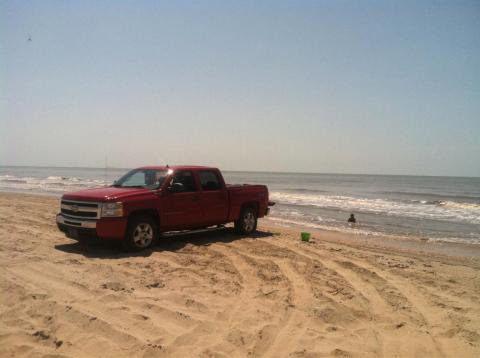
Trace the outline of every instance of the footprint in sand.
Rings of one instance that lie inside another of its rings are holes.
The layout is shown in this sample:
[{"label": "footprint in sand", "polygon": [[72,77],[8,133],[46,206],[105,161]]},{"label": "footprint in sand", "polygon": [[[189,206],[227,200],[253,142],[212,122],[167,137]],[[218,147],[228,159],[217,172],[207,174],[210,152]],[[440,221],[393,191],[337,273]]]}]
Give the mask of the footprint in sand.
[{"label": "footprint in sand", "polygon": [[36,300],[39,299],[39,300],[43,300],[47,298],[47,294],[39,293],[34,293],[36,294],[32,294],[32,298]]},{"label": "footprint in sand", "polygon": [[165,287],[165,284],[162,282],[155,282],[145,285],[145,287],[150,288],[161,288]]},{"label": "footprint in sand", "polygon": [[135,289],[133,288],[127,289],[124,285],[119,282],[107,282],[101,285],[102,288],[111,290],[116,292],[120,291],[124,291],[130,293],[134,291]]},{"label": "footprint in sand", "polygon": [[50,338],[50,334],[48,332],[41,330],[39,330],[34,333],[33,332],[33,336],[40,338],[42,340],[46,340]]}]

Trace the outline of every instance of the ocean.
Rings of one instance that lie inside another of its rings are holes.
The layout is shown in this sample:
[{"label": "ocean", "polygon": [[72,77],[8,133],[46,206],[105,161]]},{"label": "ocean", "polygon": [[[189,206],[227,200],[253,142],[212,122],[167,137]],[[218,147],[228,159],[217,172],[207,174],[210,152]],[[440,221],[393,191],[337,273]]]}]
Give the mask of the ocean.
[{"label": "ocean", "polygon": [[[387,235],[422,238],[431,241],[444,241],[480,244],[480,178],[412,176],[328,174],[278,173],[254,172],[239,172],[225,171],[224,175],[227,182],[233,184],[245,183],[252,184],[264,184],[268,186],[271,200],[277,203],[272,210],[270,219],[283,225],[299,225],[314,228],[372,235]],[[66,168],[50,167],[0,167],[0,191],[43,194],[59,196],[65,192],[100,186],[109,185],[129,169]],[[352,212],[357,219],[357,223],[353,228],[347,224],[347,219]]]}]

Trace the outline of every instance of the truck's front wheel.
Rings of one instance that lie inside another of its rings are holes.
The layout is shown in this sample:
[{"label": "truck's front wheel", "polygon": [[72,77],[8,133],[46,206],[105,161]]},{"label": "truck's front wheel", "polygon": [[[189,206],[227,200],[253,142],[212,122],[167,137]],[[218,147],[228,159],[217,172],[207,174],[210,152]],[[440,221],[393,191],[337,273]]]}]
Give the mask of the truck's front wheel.
[{"label": "truck's front wheel", "polygon": [[134,251],[139,251],[148,248],[152,246],[156,243],[157,239],[158,231],[157,226],[154,221],[150,217],[146,216],[136,216],[130,220],[128,225],[127,234],[124,242],[124,246],[127,250]]},{"label": "truck's front wheel", "polygon": [[248,207],[243,209],[238,220],[235,223],[235,229],[238,233],[245,234],[250,234],[256,230],[257,224],[257,213],[252,207]]}]

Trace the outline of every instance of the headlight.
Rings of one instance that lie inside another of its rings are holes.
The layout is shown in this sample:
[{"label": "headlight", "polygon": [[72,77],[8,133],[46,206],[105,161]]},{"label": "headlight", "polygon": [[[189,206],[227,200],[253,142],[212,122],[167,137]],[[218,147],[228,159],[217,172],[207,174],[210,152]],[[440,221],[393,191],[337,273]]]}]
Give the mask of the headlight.
[{"label": "headlight", "polygon": [[104,217],[119,217],[123,216],[123,207],[121,202],[118,202],[114,203],[103,203],[102,206],[102,212],[101,216]]}]

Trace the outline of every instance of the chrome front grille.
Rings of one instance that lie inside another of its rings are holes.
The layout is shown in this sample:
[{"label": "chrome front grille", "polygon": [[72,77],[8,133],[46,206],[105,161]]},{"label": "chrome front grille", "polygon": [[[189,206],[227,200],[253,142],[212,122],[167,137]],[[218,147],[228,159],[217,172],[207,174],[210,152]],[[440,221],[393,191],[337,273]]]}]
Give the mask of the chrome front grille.
[{"label": "chrome front grille", "polygon": [[61,213],[66,217],[76,218],[81,219],[99,219],[101,215],[101,203],[93,202],[88,202],[69,200],[61,200]]}]

